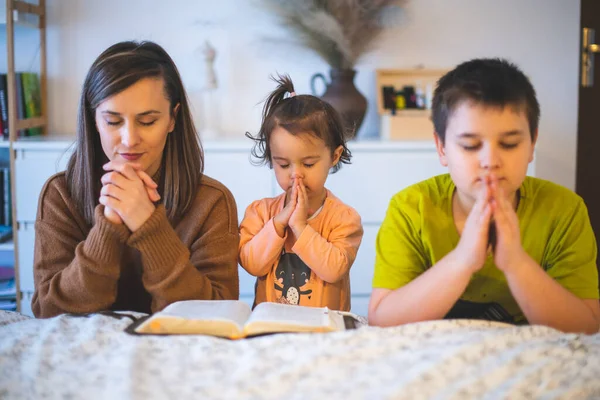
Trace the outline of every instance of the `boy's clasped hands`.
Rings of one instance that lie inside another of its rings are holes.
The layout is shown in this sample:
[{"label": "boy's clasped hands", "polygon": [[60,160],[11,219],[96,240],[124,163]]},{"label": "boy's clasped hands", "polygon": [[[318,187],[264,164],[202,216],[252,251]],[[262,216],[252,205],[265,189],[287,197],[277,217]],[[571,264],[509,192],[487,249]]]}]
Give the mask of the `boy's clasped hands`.
[{"label": "boy's clasped hands", "polygon": [[[484,187],[479,192],[476,201],[467,218],[457,247],[452,253],[458,263],[465,266],[472,273],[479,271],[484,265],[490,245],[493,251],[495,265],[506,275],[516,271],[529,257],[521,243],[519,221],[514,207],[494,173],[482,177]],[[491,240],[495,239],[495,243],[490,243],[490,233],[494,232]]]},{"label": "boy's clasped hands", "polygon": [[306,227],[309,212],[308,197],[305,186],[301,177],[295,177],[292,181],[292,188],[288,190],[286,197],[286,203],[282,211],[273,218],[274,225],[277,233],[280,237],[285,237],[285,229],[289,226],[297,239]]}]

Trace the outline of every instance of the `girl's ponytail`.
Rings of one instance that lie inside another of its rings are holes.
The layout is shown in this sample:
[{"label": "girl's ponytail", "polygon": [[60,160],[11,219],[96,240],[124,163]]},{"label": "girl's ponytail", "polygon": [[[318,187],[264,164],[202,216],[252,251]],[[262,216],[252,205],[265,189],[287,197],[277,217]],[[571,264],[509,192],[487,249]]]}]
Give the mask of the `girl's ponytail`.
[{"label": "girl's ponytail", "polygon": [[285,74],[283,75],[279,75],[276,77],[271,76],[271,79],[278,84],[277,88],[271,93],[265,101],[263,109],[263,116],[262,114],[263,121],[267,121],[273,111],[279,104],[286,99],[286,94],[295,95],[294,85],[289,75]]}]

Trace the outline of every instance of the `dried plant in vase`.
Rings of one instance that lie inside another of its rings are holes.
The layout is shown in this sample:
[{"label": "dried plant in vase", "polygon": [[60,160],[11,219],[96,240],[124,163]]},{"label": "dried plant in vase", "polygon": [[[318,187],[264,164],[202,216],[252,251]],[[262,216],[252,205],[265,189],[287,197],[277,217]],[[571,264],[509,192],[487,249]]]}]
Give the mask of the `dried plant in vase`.
[{"label": "dried plant in vase", "polygon": [[331,80],[329,84],[322,74],[314,74],[310,82],[314,93],[314,85],[317,79],[323,79],[327,88],[321,98],[331,103],[341,114],[346,124],[350,137],[354,136],[361,124],[365,114],[367,105],[366,99],[354,86],[355,65],[360,57],[373,48],[375,40],[390,22],[393,21],[407,0],[259,0],[259,4],[275,15],[283,26],[294,34],[295,43],[314,51],[329,64]]}]

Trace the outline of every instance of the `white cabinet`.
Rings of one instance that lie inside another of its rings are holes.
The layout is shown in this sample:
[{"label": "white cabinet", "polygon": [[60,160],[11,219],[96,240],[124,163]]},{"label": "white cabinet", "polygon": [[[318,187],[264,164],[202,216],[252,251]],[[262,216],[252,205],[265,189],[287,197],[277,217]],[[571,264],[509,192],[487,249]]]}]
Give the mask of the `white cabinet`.
[{"label": "white cabinet", "polygon": [[236,201],[239,221],[243,218],[246,208],[255,200],[273,195],[276,184],[272,173],[267,166],[255,166],[250,163],[250,147],[240,146],[213,146],[209,145],[204,145],[205,149],[205,174],[223,183],[233,194]]},{"label": "white cabinet", "polygon": [[50,176],[65,169],[71,150],[70,141],[35,140],[19,142],[14,144],[15,152],[15,173],[17,206],[16,215],[18,223],[17,242],[17,253],[19,264],[19,288],[22,293],[21,312],[27,314],[31,314],[31,297],[34,291],[33,268],[33,253],[35,237],[34,224],[37,212],[39,195],[44,184]]},{"label": "white cabinet", "polygon": [[[246,208],[254,201],[262,198],[274,196],[277,190],[277,184],[271,170],[265,166],[255,166],[250,161],[250,154],[251,144],[233,143],[204,143],[205,157],[205,174],[223,183],[232,193],[236,201],[238,213],[238,224],[243,219]],[[254,298],[254,285],[256,278],[248,274],[243,268],[239,267],[240,289],[240,299],[252,305]]]},{"label": "white cabinet", "polygon": [[[17,204],[16,208],[18,221],[35,221],[40,191],[48,178],[55,173],[65,170],[67,163],[71,153],[66,149],[61,149],[56,145],[46,149],[33,147],[24,149],[20,148],[16,150],[15,165],[16,192]],[[19,147],[16,143],[14,147]]]},{"label": "white cabinet", "polygon": [[430,149],[413,149],[407,152],[400,149],[365,149],[359,148],[353,149],[352,164],[343,166],[341,170],[328,178],[327,187],[340,199],[356,209],[361,216],[363,223],[369,223],[380,224],[384,217],[391,197],[401,189],[435,175],[446,172],[440,164],[432,145]]},{"label": "white cabinet", "polygon": [[18,239],[18,248],[19,272],[19,283],[20,291],[24,293],[33,293],[34,289],[33,266],[33,254],[35,235],[34,226],[34,222],[19,222]]},{"label": "white cabinet", "polygon": [[[328,178],[327,187],[344,202],[354,207],[361,215],[365,231],[363,241],[351,271],[352,311],[366,316],[375,256],[375,240],[379,226],[383,219],[391,197],[405,186],[446,171],[439,163],[433,143],[415,142],[351,142],[350,147],[353,154],[352,164],[343,166],[341,170]],[[65,168],[70,153],[68,149],[73,141],[40,141],[15,144],[16,154],[17,217],[19,224],[18,248],[21,289],[25,299],[31,298],[33,290],[33,266],[34,224],[40,190],[49,176]],[[266,166],[253,166],[249,158],[252,142],[207,142],[203,145],[205,153],[205,173],[221,182],[230,189],[236,200],[240,222],[247,206],[253,201],[261,198],[274,196],[281,192],[270,169]],[[240,298],[250,303],[253,301],[255,279],[240,268]]]}]

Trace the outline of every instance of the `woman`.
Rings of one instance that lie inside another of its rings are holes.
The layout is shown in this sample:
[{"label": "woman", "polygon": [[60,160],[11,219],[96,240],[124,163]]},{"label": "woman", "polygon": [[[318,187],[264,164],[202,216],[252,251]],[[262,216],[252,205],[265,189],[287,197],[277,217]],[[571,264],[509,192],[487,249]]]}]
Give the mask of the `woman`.
[{"label": "woman", "polygon": [[185,91],[177,69],[169,55],[157,44],[149,42],[121,42],[110,47],[95,60],[86,77],[79,106],[76,148],[65,171],[50,178],[41,191],[37,218],[34,263],[35,292],[31,308],[37,317],[50,317],[63,313],[83,313],[105,310],[126,310],[153,313],[178,300],[197,299],[237,299],[239,295],[237,261],[238,236],[236,205],[231,193],[220,183],[202,174],[203,154],[192,120]]}]

